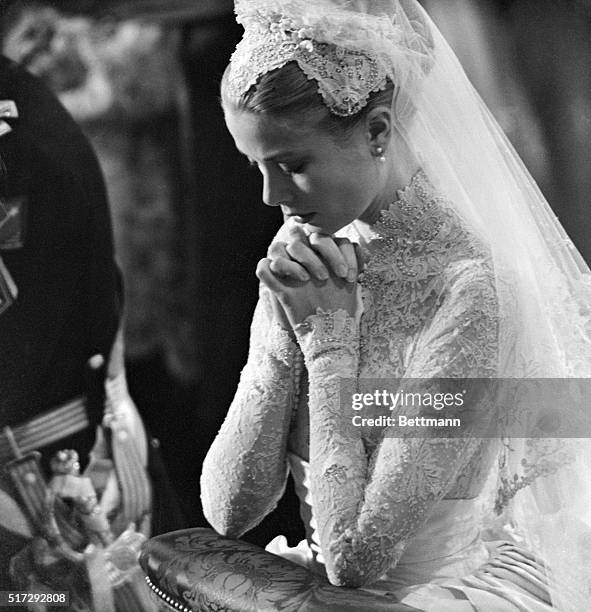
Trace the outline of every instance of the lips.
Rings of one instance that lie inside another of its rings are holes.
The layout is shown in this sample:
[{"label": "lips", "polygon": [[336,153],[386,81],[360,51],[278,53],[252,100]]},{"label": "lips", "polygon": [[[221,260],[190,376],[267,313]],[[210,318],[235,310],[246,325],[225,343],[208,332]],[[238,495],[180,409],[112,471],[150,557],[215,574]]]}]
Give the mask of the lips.
[{"label": "lips", "polygon": [[303,214],[299,214],[289,215],[295,222],[303,224],[308,223],[312,220],[316,213],[311,213]]}]

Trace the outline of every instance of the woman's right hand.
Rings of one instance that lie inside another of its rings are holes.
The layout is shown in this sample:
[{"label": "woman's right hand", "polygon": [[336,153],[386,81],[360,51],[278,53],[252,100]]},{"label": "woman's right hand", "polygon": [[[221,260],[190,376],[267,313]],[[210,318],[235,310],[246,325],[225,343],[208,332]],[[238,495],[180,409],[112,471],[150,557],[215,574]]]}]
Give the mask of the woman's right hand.
[{"label": "woman's right hand", "polygon": [[294,339],[292,326],[282,305],[276,295],[272,292],[270,292],[270,297],[273,311],[273,315],[275,322],[281,326],[284,330],[288,331]]},{"label": "woman's right hand", "polygon": [[356,281],[359,273],[363,270],[363,259],[358,245],[351,243],[347,238],[336,238],[327,234],[312,233],[308,236],[301,226],[292,224],[288,232],[288,242],[274,242],[269,249],[267,256],[271,261],[270,270],[279,277],[285,277],[295,280],[307,281],[312,277],[318,280],[328,280],[330,273],[351,283]]}]

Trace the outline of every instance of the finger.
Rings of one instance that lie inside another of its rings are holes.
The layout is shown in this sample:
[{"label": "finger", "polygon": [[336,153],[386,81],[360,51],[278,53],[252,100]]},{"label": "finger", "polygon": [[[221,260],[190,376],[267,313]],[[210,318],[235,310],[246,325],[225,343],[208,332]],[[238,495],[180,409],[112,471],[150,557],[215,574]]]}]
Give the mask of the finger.
[{"label": "finger", "polygon": [[268,251],[268,257],[271,261],[270,268],[273,273],[279,276],[297,279],[303,281],[308,281],[310,277],[305,268],[299,263],[290,257],[286,249],[286,243],[282,242],[278,242],[271,245]]},{"label": "finger", "polygon": [[259,280],[268,287],[271,291],[277,295],[279,295],[284,291],[285,287],[280,281],[272,272],[270,268],[271,260],[268,258],[263,258],[258,262],[256,270],[256,275]]},{"label": "finger", "polygon": [[335,275],[342,278],[346,278],[348,273],[348,266],[342,253],[332,236],[326,234],[314,233],[309,236],[310,246],[325,260],[329,267]]},{"label": "finger", "polygon": [[296,241],[298,240],[303,242],[304,244],[309,245],[308,237],[308,233],[304,229],[302,225],[295,223],[291,223],[288,230],[288,234],[290,241]]},{"label": "finger", "polygon": [[302,266],[314,277],[319,280],[327,280],[329,276],[328,268],[310,246],[298,240],[287,244],[286,248],[286,252],[290,258],[296,261]]},{"label": "finger", "polygon": [[288,257],[281,257],[271,260],[270,269],[274,274],[280,277],[289,278],[304,281],[309,281],[310,276],[304,267],[301,264]]},{"label": "finger", "polygon": [[357,259],[357,264],[358,272],[360,273],[364,271],[365,267],[365,258],[362,250],[360,245],[358,243],[354,243],[355,254]]},{"label": "finger", "polygon": [[267,257],[271,259],[283,256],[285,256],[285,252],[286,242],[279,241],[271,243],[267,251]]},{"label": "finger", "polygon": [[357,281],[358,271],[358,262],[354,244],[345,238],[336,238],[335,241],[347,265],[347,275],[346,280],[351,283]]}]

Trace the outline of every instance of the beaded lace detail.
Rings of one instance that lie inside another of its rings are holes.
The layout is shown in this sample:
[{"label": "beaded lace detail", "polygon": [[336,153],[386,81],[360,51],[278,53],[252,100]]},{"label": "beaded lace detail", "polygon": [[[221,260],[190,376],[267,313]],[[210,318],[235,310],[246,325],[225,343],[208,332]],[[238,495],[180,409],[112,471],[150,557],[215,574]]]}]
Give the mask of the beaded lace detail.
[{"label": "beaded lace detail", "polygon": [[247,92],[262,75],[279,68],[295,60],[308,79],[317,81],[319,94],[331,112],[339,116],[353,116],[366,105],[371,92],[384,89],[387,83],[385,67],[375,57],[366,52],[346,48],[322,41],[322,22],[314,27],[298,21],[296,9],[291,17],[272,11],[248,9],[247,16],[240,14],[240,2],[237,6],[238,20],[245,25],[245,33],[231,58],[228,83],[230,94],[237,98]]},{"label": "beaded lace detail", "polygon": [[457,349],[468,342],[467,335],[460,332],[473,333],[469,346],[465,346],[466,355],[478,361],[474,364],[483,376],[491,376],[496,372],[497,310],[493,272],[488,254],[476,238],[465,228],[447,200],[436,192],[424,172],[419,171],[413,178],[409,186],[398,193],[399,199],[382,213],[380,219],[372,228],[372,237],[366,254],[368,261],[361,279],[365,314],[361,322],[361,353],[364,366],[362,375],[366,377],[388,376],[426,378],[437,367],[440,377],[466,377],[470,364],[464,359],[448,360],[450,346],[446,343],[441,345],[441,356],[436,350],[435,333],[454,332],[443,337],[448,341],[453,339]]},{"label": "beaded lace detail", "polygon": [[355,354],[355,344],[358,338],[358,332],[355,319],[351,317],[343,309],[333,312],[326,312],[319,308],[316,314],[310,316],[302,323],[297,326],[294,331],[305,354],[315,353],[319,350],[330,350],[332,346],[341,349],[348,346],[352,353]]},{"label": "beaded lace detail", "polygon": [[[493,274],[487,252],[455,216],[448,202],[438,194],[421,171],[370,231],[370,237],[359,235],[369,259],[361,281],[364,312],[359,323],[343,311],[316,313],[295,329],[297,342],[288,353],[288,359],[277,360],[278,349],[268,343],[273,314],[259,305],[253,325],[249,360],[228,417],[205,462],[202,486],[205,514],[218,531],[238,535],[257,522],[270,510],[285,485],[285,454],[290,440],[297,437],[301,444],[289,450],[309,459],[313,514],[329,579],[335,584],[353,586],[370,584],[395,567],[409,543],[442,498],[472,498],[479,494],[495,460],[494,443],[477,439],[411,438],[373,427],[371,434],[354,426],[340,395],[342,379],[371,378],[477,378],[496,374],[498,316]],[[303,388],[295,428],[308,434],[287,437],[294,408],[293,357],[300,350],[304,357],[308,384],[307,403]],[[480,406],[472,407],[476,418],[494,418]],[[349,233],[363,231],[354,223]]]}]

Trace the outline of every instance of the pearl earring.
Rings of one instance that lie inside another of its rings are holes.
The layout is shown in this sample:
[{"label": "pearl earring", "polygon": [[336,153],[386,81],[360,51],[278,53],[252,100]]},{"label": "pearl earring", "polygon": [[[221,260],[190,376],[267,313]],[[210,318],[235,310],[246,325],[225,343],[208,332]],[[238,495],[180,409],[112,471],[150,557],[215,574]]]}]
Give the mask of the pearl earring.
[{"label": "pearl earring", "polygon": [[386,159],[385,155],[384,154],[384,148],[380,146],[379,145],[376,149],[376,154],[379,156],[378,159],[381,163],[385,163]]}]

